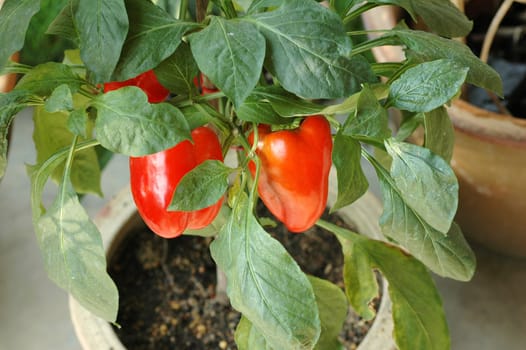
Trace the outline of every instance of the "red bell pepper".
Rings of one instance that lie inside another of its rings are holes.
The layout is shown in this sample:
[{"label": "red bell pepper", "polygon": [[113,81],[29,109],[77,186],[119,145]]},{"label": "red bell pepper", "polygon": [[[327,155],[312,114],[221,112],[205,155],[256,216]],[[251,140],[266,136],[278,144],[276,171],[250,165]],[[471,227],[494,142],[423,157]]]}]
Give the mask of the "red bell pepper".
[{"label": "red bell pepper", "polygon": [[186,140],[169,149],[153,154],[140,157],[130,157],[129,163],[130,167],[130,179],[132,194],[139,213],[150,229],[160,236],[167,238],[173,238],[179,236],[187,229],[202,229],[211,223],[217,215],[222,204],[222,199],[212,206],[200,210],[189,212],[167,210],[176,187],[184,175],[201,163],[209,159],[223,161],[221,146],[216,134],[209,127],[199,127],[191,132],[193,143]]},{"label": "red bell pepper", "polygon": [[[261,164],[258,186],[258,191],[261,199],[273,215],[285,225],[290,232],[302,232],[312,227],[322,214],[327,205],[329,172],[332,164],[332,136],[329,122],[322,116],[311,116],[304,119],[299,128],[292,130],[284,130],[272,132],[268,125],[258,125],[258,141],[256,153],[260,160]],[[249,162],[249,169],[254,177],[256,170],[255,163]],[[255,135],[251,133],[248,141],[253,144]]]},{"label": "red bell pepper", "polygon": [[142,89],[146,94],[150,103],[159,103],[165,101],[169,94],[169,90],[164,87],[158,80],[153,70],[150,70],[140,74],[136,77],[124,81],[116,82],[108,82],[104,84],[104,92],[115,90],[121,88],[125,86],[136,86]]}]

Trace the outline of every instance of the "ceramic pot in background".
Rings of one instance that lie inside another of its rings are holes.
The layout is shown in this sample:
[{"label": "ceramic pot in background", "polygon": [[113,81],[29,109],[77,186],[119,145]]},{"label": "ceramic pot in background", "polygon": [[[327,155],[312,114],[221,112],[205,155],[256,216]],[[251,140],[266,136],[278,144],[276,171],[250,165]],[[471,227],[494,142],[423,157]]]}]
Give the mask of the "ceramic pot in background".
[{"label": "ceramic pot in background", "polygon": [[[495,251],[517,257],[526,257],[526,120],[507,115],[495,113],[479,108],[463,100],[455,100],[448,111],[455,129],[455,145],[451,164],[460,183],[459,206],[456,218],[468,240],[482,244]],[[390,29],[398,22],[401,12],[397,7],[381,6],[363,15],[364,26],[368,29]],[[400,61],[404,59],[403,48],[393,46],[374,48],[373,53],[379,62]]]}]

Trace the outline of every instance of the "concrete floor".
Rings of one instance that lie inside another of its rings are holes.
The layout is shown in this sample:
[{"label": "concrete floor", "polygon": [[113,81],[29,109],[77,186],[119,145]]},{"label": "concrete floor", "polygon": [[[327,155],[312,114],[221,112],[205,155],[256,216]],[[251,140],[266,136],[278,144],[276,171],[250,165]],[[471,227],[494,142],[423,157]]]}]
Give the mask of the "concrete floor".
[{"label": "concrete floor", "polygon": [[[29,202],[29,180],[25,171],[25,164],[32,164],[36,161],[31,138],[32,128],[30,112],[25,111],[18,116],[14,123],[13,142],[6,175],[0,187],[0,350],[80,350],[69,317],[66,293],[49,281],[43,267],[32,226]],[[464,283],[435,278],[443,299],[452,337],[452,350],[493,350],[498,349],[521,350],[526,348],[526,300],[524,290],[526,286],[526,260],[517,260],[498,255],[480,247],[474,247],[478,258],[478,270],[472,281]],[[127,161],[124,157],[117,157],[111,162],[104,175],[102,187],[108,199],[128,182]],[[83,200],[88,212],[93,217],[107,200],[89,196]],[[53,185],[44,192],[47,199],[52,199],[55,193]]]}]

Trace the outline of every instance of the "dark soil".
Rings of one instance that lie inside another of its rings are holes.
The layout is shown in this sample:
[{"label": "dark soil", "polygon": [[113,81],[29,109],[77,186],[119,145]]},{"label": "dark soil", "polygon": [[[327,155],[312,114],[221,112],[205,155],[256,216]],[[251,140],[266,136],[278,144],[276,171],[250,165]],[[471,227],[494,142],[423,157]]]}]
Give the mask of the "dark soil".
[{"label": "dark soil", "polygon": [[[162,239],[145,228],[132,234],[112,259],[109,265],[109,272],[120,290],[120,308],[117,322],[122,326],[115,331],[123,343],[129,350],[144,349],[204,349],[235,349],[234,332],[240,316],[229,304],[215,300],[216,267],[207,248],[212,239],[189,236],[184,236],[171,240]],[[343,258],[339,243],[334,235],[316,227],[303,234],[291,234],[281,225],[271,229],[272,235],[281,241],[305,272],[331,281],[343,287],[342,274]],[[355,349],[367,332],[372,322],[361,319],[350,309],[349,316],[341,336],[346,349]],[[330,216],[329,221],[341,223],[337,216]]]}]

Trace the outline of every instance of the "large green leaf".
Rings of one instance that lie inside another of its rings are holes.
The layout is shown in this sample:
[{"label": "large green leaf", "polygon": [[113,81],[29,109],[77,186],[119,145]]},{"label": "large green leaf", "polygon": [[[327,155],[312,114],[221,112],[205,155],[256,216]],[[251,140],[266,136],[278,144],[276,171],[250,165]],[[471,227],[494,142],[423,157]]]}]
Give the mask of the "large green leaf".
[{"label": "large green leaf", "polygon": [[106,271],[106,260],[100,234],[96,226],[89,218],[81,204],[69,180],[65,179],[59,188],[57,197],[47,212],[34,222],[37,238],[49,278],[72,295],[78,302],[96,315],[108,321],[116,321],[118,305],[118,290]]},{"label": "large green leaf", "polygon": [[[70,145],[73,139],[74,135],[68,128],[68,123],[69,113],[65,112],[47,112],[44,107],[35,107],[33,115],[34,125],[33,138],[37,154],[37,163],[41,164],[59,150]],[[102,195],[101,184],[101,170],[99,166],[97,155],[93,147],[76,153],[74,162],[71,171],[70,180],[76,192],[81,193],[91,193]],[[64,169],[63,165],[58,167],[51,175],[52,180],[58,183],[62,180]],[[77,100],[86,100],[77,95]]]},{"label": "large green leaf", "polygon": [[189,44],[183,43],[182,42],[171,56],[162,62],[155,70],[156,75],[160,83],[171,91],[178,95],[193,95],[196,90],[193,80],[199,73],[198,67],[192,55]]},{"label": "large green leaf", "polygon": [[320,335],[320,321],[315,296],[310,282],[294,260],[281,244],[264,231],[249,209],[249,198],[242,192],[238,197],[229,221],[224,227],[211,245],[212,256],[221,270],[225,272],[228,280],[227,293],[234,308],[242,313],[265,338],[267,343],[277,349],[313,349]]},{"label": "large green leaf", "polygon": [[131,156],[140,156],[155,153],[171,147],[184,140],[191,139],[189,127],[183,114],[175,107],[167,103],[152,104],[148,103],[146,94],[137,87],[129,86],[100,95],[91,102],[97,110],[97,118],[95,126],[97,137],[103,146],[109,150]]},{"label": "large green leaf", "polygon": [[351,204],[365,193],[368,187],[368,181],[364,173],[360,163],[361,157],[361,144],[356,140],[339,132],[334,139],[332,158],[334,165],[337,170],[338,194],[337,199],[331,210],[333,211]]},{"label": "large green leaf", "polygon": [[223,162],[216,160],[208,160],[200,164],[185,175],[178,184],[170,204],[168,210],[193,211],[208,207],[219,201],[225,193],[228,187],[228,178],[233,169],[227,166]]},{"label": "large green leaf", "polygon": [[[318,305],[322,331],[319,339],[314,349],[321,350],[344,350],[339,337],[348,313],[348,306],[346,297],[341,288],[326,280],[310,276],[308,278],[312,285]],[[236,344],[240,350],[270,350],[279,348],[273,348],[268,344],[263,336],[252,324],[247,318],[242,317],[235,332],[235,336]]]},{"label": "large green leaf", "polygon": [[425,148],[410,143],[400,142],[390,138],[385,144],[387,151],[392,158],[392,163],[390,173],[406,204],[412,208],[424,221],[437,230],[444,233],[448,232],[456,212],[458,204],[458,182],[453,171],[443,159],[435,155]]},{"label": "large green leaf", "polygon": [[389,282],[389,294],[392,301],[392,308],[395,340],[400,350],[411,350],[418,349],[441,350],[450,348],[450,340],[449,333],[441,299],[432,279],[425,266],[399,248],[384,242],[373,240],[349,231],[330,223],[323,223],[323,227],[337,234],[342,244],[344,252],[344,271],[346,278],[346,286],[353,308],[360,310],[367,308],[370,300],[378,295],[378,289],[373,272],[373,268],[379,270]]},{"label": "large green leaf", "polygon": [[61,11],[57,16],[51,23],[47,29],[46,34],[57,35],[67,39],[73,42],[78,46],[80,42],[80,38],[75,26],[74,15],[77,11],[80,0],[71,0],[65,5]]},{"label": "large green leaf", "polygon": [[189,36],[192,52],[201,71],[228,97],[233,101],[235,106],[240,106],[256,85],[262,73],[263,62],[265,57],[265,40],[253,24],[236,20],[228,20],[218,17],[212,17],[211,23],[202,31]]},{"label": "large green leaf", "polygon": [[30,0],[6,0],[0,10],[0,36],[0,71],[4,67],[10,56],[15,52],[19,50],[23,47],[26,33],[31,19],[40,9],[40,1]]},{"label": "large green leaf", "polygon": [[122,54],[115,71],[113,79],[119,81],[125,80],[134,77],[143,72],[156,67],[164,60],[173,54],[182,41],[180,40],[186,32],[198,26],[196,23],[180,21],[175,19],[166,12],[149,1],[125,0],[126,8],[128,12],[129,20],[132,24],[122,50]]},{"label": "large green leaf", "polygon": [[39,97],[33,96],[29,91],[16,91],[16,90],[6,94],[0,94],[0,181],[5,174],[7,163],[8,139],[8,134],[11,123],[18,112],[25,108],[35,104]]},{"label": "large green leaf", "polygon": [[112,74],[118,62],[128,29],[128,20],[124,0],[80,0],[74,14],[74,20],[75,26],[79,35],[81,57],[89,72],[90,80],[95,83],[103,83],[111,80]]},{"label": "large green leaf", "polygon": [[26,90],[36,95],[44,97],[50,96],[56,88],[66,83],[72,93],[78,91],[85,81],[72,70],[70,66],[61,63],[49,62],[37,66],[26,74],[18,83],[16,87],[17,90]]},{"label": "large green leaf", "polygon": [[451,1],[445,0],[368,0],[372,3],[383,4],[391,4],[402,7],[408,12],[415,21],[423,20],[430,29],[439,35],[450,38],[455,37],[463,37],[469,34],[472,29],[472,23]]},{"label": "large green leaf", "polygon": [[[445,234],[434,228],[423,219],[415,208],[407,204],[405,198],[408,194],[403,194],[389,173],[380,165],[370,157],[368,157],[376,169],[381,188],[384,205],[384,210],[380,219],[380,225],[384,234],[399,243],[434,272],[442,276],[464,281],[471,279],[475,269],[475,258],[474,254],[465,240],[460,229],[455,223],[451,224],[449,231]],[[427,202],[419,204],[425,206]],[[440,191],[435,195],[440,196]],[[439,201],[441,199],[433,199]]]},{"label": "large green leaf", "polygon": [[429,112],[443,105],[452,99],[459,91],[466,79],[469,68],[460,66],[455,61],[444,59],[429,62],[425,62],[414,67],[410,68],[391,84],[389,99],[390,103],[400,109],[415,112]]},{"label": "large green leaf", "polygon": [[425,113],[424,117],[425,129],[425,147],[430,149],[434,154],[438,155],[448,162],[451,160],[453,152],[455,136],[455,132],[452,123],[445,107],[440,107],[432,111]]},{"label": "large green leaf", "polygon": [[295,0],[290,0],[274,11],[257,14],[243,19],[255,23],[267,40],[268,52],[266,66],[278,79],[285,89],[299,96],[306,98],[337,98],[349,95],[358,90],[360,83],[374,81],[374,77],[367,62],[362,57],[358,56],[349,59],[351,44],[343,25],[338,15],[313,1]]},{"label": "large green leaf", "polygon": [[401,29],[395,29],[385,34],[387,36],[397,36],[405,46],[409,49],[408,56],[418,58],[427,61],[431,61],[441,59],[449,59],[464,67],[469,67],[466,81],[477,86],[493,91],[502,96],[502,80],[498,73],[488,65],[482,62],[478,57],[474,55],[470,48],[460,42],[439,37],[430,33],[400,28]]}]

